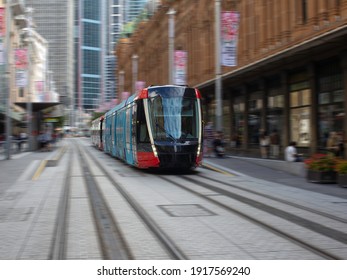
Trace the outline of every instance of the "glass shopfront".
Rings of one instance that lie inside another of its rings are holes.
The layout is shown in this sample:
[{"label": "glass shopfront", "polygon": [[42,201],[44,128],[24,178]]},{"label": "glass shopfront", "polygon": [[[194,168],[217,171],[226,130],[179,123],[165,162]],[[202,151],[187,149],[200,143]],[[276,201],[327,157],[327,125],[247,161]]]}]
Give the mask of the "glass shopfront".
[{"label": "glass shopfront", "polygon": [[234,116],[233,119],[233,123],[232,125],[234,129],[234,135],[232,135],[232,146],[237,147],[241,146],[244,141],[243,137],[245,120],[244,122],[245,107],[245,103],[243,95],[238,97],[234,98],[233,107]]},{"label": "glass shopfront", "polygon": [[308,80],[307,74],[304,70],[303,72],[298,72],[290,77],[290,90],[289,94],[290,110],[290,141],[295,141],[298,147],[309,147],[312,135],[311,134],[310,119],[311,121],[311,91]]},{"label": "glass shopfront", "polygon": [[258,145],[259,143],[259,137],[261,126],[261,111],[263,107],[263,93],[261,92],[250,93],[250,98],[248,102],[249,107],[248,118],[248,141],[250,145]]},{"label": "glass shopfront", "polygon": [[270,88],[268,93],[267,102],[267,128],[270,134],[271,133],[277,130],[278,135],[282,135],[282,133],[284,125],[284,96],[280,87],[275,88]]},{"label": "glass shopfront", "polygon": [[321,63],[318,68],[318,141],[319,149],[325,149],[330,132],[337,132],[342,138],[343,132],[343,124],[345,115],[344,108],[344,95],[342,79],[342,72],[338,60],[325,63]]}]

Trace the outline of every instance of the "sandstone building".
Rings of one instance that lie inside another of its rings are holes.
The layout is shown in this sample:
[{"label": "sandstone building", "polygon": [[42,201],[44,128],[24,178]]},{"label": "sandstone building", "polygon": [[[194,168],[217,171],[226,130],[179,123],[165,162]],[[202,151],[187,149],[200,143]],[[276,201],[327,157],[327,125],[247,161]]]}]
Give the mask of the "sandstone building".
[{"label": "sandstone building", "polygon": [[[222,11],[237,10],[240,14],[240,19],[237,52],[237,67],[222,67],[223,129],[227,141],[236,145],[235,152],[255,155],[259,154],[259,134],[263,131],[270,133],[276,129],[280,136],[281,152],[290,141],[296,141],[300,150],[306,154],[326,150],[326,141],[330,131],[335,131],[346,140],[347,124],[345,116],[347,105],[347,0],[221,0]],[[205,120],[214,120],[215,104],[215,1],[207,0],[182,0],[174,1],[166,0],[150,20],[141,23],[135,33],[128,38],[121,39],[116,50],[119,60],[118,74],[123,73],[119,91],[133,91],[134,80],[143,81],[147,84],[167,84],[169,80],[168,61],[168,12],[170,8],[175,10],[175,49],[188,51],[187,83],[191,86],[198,87],[204,96]],[[136,59],[137,69],[134,73],[134,57]]]}]

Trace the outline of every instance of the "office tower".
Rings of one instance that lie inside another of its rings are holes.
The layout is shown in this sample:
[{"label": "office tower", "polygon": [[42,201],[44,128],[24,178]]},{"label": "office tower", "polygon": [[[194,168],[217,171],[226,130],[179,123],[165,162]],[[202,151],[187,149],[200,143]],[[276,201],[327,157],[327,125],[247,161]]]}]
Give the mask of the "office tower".
[{"label": "office tower", "polygon": [[49,61],[48,70],[50,71],[49,76],[51,76],[55,83],[56,90],[60,96],[60,101],[67,105],[73,106],[73,98],[74,86],[73,81],[74,77],[73,38],[73,3],[69,0],[25,0],[26,7],[31,7],[34,9],[32,14],[36,31],[48,41],[49,51],[48,49]]},{"label": "office tower", "polygon": [[76,104],[79,109],[87,112],[91,112],[98,108],[104,97],[104,89],[103,85],[104,81],[104,65],[105,43],[105,23],[105,15],[103,12],[105,9],[107,0],[75,0],[75,45],[76,67]]}]

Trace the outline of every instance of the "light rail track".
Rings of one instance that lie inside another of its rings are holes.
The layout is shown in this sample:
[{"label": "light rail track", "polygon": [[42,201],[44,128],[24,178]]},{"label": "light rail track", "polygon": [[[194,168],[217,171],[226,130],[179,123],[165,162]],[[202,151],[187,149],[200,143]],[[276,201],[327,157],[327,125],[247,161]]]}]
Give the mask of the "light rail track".
[{"label": "light rail track", "polygon": [[[76,141],[73,145],[75,164],[79,166],[81,172],[76,175],[71,174],[71,166],[67,167],[69,171],[61,199],[51,259],[68,259],[67,226],[72,224],[67,222],[71,206],[78,198],[70,199],[69,194],[72,188],[71,181],[74,176],[85,183],[86,195],[92,210],[92,223],[96,224],[98,242],[100,249],[100,259],[148,259],[147,250],[154,248],[144,240],[152,240],[161,251],[151,259],[186,259],[205,258],[203,251],[210,253],[213,258],[223,258],[223,254],[236,259],[238,254],[244,254],[242,258],[251,258],[258,259],[265,252],[277,259],[283,257],[291,259],[301,255],[306,259],[344,259],[346,254],[347,235],[345,231],[347,221],[342,215],[339,217],[324,211],[288,198],[282,198],[275,194],[255,189],[247,188],[247,181],[238,183],[238,178],[220,174],[215,176],[215,171],[205,170],[187,173],[148,172],[130,167],[105,154],[93,149],[88,145],[81,145]],[[175,211],[186,211],[188,205],[196,205],[197,217],[186,213],[181,216],[170,213],[171,209]],[[222,240],[219,244],[210,239],[206,240],[206,236],[214,236]],[[210,241],[219,247],[211,248],[213,252],[207,251],[205,246],[211,246]],[[276,250],[272,251],[271,240],[275,240]],[[258,234],[262,236],[261,240],[250,239]],[[146,238],[136,232],[148,232]],[[235,225],[241,226],[240,231],[235,230]],[[224,247],[237,250],[230,252]],[[187,233],[190,241],[186,242]],[[218,251],[220,246],[224,252]],[[72,162],[70,154],[69,165]],[[241,236],[244,231],[247,236]]]},{"label": "light rail track", "polygon": [[[249,205],[269,214],[277,216],[288,221],[299,225],[313,231],[326,236],[347,245],[347,234],[345,233],[297,216],[269,205],[264,204],[258,201],[236,194],[231,191],[227,191],[221,188],[216,187],[212,184],[200,181],[187,176],[182,176],[185,180],[204,188]],[[246,219],[257,225],[282,237],[302,247],[326,259],[342,259],[339,256],[299,238],[294,234],[290,233],[263,221],[226,204],[216,200],[214,196],[208,196],[192,189],[183,184],[164,176],[161,176],[162,179],[168,182],[204,199]],[[282,200],[276,199],[276,200],[311,212],[317,214],[323,214],[323,212],[318,211]],[[339,222],[345,223],[345,220],[328,214],[323,215]],[[219,183],[229,186],[231,184],[219,181]],[[204,176],[200,176],[211,181],[215,180]],[[233,187],[240,188],[238,187],[233,185]],[[263,194],[257,193],[259,195]]]}]

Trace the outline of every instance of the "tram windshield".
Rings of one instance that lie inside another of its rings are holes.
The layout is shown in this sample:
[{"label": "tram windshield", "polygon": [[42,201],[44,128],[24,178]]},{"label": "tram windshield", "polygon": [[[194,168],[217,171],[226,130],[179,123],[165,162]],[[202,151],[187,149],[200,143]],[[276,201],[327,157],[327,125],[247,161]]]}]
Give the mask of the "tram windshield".
[{"label": "tram windshield", "polygon": [[149,89],[149,101],[148,106],[152,132],[155,141],[178,141],[176,140],[185,141],[193,141],[198,139],[199,108],[194,88],[172,87],[159,87],[157,88]]}]

